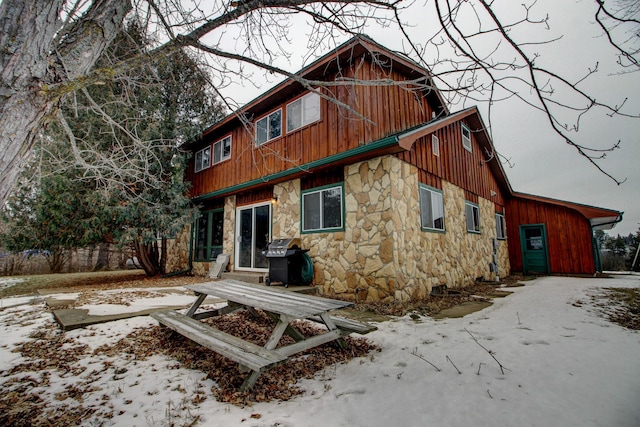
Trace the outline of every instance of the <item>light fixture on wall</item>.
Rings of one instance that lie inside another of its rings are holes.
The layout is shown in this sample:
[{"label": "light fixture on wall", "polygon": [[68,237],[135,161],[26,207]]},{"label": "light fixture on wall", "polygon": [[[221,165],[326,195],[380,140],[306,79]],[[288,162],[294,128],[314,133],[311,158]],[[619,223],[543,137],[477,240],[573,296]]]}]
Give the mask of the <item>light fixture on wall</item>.
[{"label": "light fixture on wall", "polygon": [[271,201],[273,203],[271,204],[276,204],[278,200],[278,197],[276,196],[274,196]]},{"label": "light fixture on wall", "polygon": [[490,190],[490,194],[492,198],[493,197],[497,196],[497,194],[494,190]]}]

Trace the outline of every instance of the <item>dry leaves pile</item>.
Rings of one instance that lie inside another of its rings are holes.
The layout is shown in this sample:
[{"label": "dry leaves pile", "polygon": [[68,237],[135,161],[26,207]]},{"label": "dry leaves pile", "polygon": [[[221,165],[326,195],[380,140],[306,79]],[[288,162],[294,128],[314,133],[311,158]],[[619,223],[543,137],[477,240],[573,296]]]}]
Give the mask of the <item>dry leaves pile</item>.
[{"label": "dry leaves pile", "polygon": [[[318,372],[323,372],[323,377],[327,378],[326,369],[335,369],[335,364],[348,361],[353,358],[365,356],[378,348],[363,338],[346,337],[347,345],[345,350],[331,344],[326,344],[298,354],[282,365],[261,374],[252,390],[243,392],[237,391],[248,374],[240,372],[236,363],[167,329],[156,327],[155,328],[135,331],[114,345],[96,350],[110,355],[131,352],[139,359],[159,352],[179,362],[181,367],[205,372],[218,385],[212,391],[217,400],[242,406],[256,402],[262,402],[274,400],[286,400],[303,392],[296,383],[300,378],[313,378]],[[256,318],[247,311],[241,311],[229,315],[204,320],[217,328],[263,347],[273,328],[273,322],[265,315]],[[293,324],[302,334],[308,337],[323,332],[317,326],[308,322],[301,321]],[[280,341],[279,346],[293,343],[292,339],[285,335]]]},{"label": "dry leaves pile", "polygon": [[[108,425],[114,414],[113,400],[118,395],[111,390],[103,390],[105,378],[118,381],[127,377],[127,367],[161,353],[176,361],[161,369],[176,369],[181,367],[202,371],[218,385],[209,393],[199,386],[192,390],[182,390],[185,407],[195,408],[211,394],[218,400],[238,405],[245,405],[277,399],[286,400],[303,392],[297,383],[300,378],[312,378],[319,373],[319,380],[331,380],[336,364],[357,357],[366,356],[377,349],[365,339],[347,337],[347,348],[343,350],[328,344],[320,346],[295,356],[287,363],[262,374],[252,390],[245,392],[237,391],[247,374],[239,372],[237,364],[167,329],[159,327],[138,328],[125,337],[113,343],[92,349],[61,331],[50,321],[13,350],[25,359],[7,370],[0,370],[0,396],[0,426],[40,426],[83,425],[90,419],[92,425]],[[244,310],[226,316],[205,320],[220,329],[261,345],[265,343],[274,325],[265,314],[256,318]],[[295,326],[303,335],[310,336],[321,332],[315,324],[300,321]],[[50,382],[55,375],[58,385],[55,392],[50,390]],[[291,343],[291,338],[284,336],[279,345]],[[180,419],[180,425],[198,421],[196,416],[187,422]],[[55,405],[47,404],[47,398],[57,401]],[[92,358],[97,362],[87,363]]]},{"label": "dry leaves pile", "polygon": [[[83,420],[94,415],[104,419],[112,418],[113,413],[110,407],[84,407],[82,403],[85,395],[98,390],[93,383],[98,377],[83,376],[84,368],[76,363],[88,355],[89,351],[87,346],[67,337],[54,323],[50,322],[29,336],[30,340],[17,345],[13,351],[21,354],[25,361],[7,370],[0,370],[0,377],[9,379],[0,384],[0,426],[44,426],[81,425]],[[63,391],[55,392],[54,399],[61,403],[52,408],[44,397],[50,386],[52,374],[69,380]]]}]

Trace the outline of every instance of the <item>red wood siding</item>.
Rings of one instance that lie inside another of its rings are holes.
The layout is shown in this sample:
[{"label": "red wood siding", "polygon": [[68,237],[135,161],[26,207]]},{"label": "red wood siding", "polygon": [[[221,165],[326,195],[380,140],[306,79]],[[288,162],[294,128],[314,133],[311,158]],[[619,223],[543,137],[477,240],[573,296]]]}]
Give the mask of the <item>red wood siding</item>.
[{"label": "red wood siding", "polygon": [[501,211],[505,204],[505,197],[497,181],[486,162],[485,156],[477,141],[474,133],[471,134],[472,146],[472,153],[465,149],[462,145],[461,124],[456,122],[437,131],[436,135],[439,140],[439,156],[433,155],[431,135],[418,139],[411,150],[396,154],[398,158],[417,167],[419,171],[419,182],[438,188],[442,188],[438,180],[443,179],[465,190],[467,200],[477,203],[479,197],[492,201],[497,205],[496,210]]},{"label": "red wood siding", "polygon": [[251,204],[267,201],[273,200],[273,186],[268,186],[268,187],[255,190],[251,191],[246,191],[238,194],[236,201],[236,206],[250,205]]},{"label": "red wood siding", "polygon": [[[198,173],[194,172],[194,155],[190,161],[186,178],[191,184],[191,196],[195,197],[263,177],[355,148],[425,122],[431,118],[432,110],[424,96],[405,87],[393,86],[365,86],[349,85],[329,88],[328,92],[369,120],[358,117],[354,112],[323,99],[320,104],[321,120],[286,134],[286,105],[296,97],[282,101],[268,109],[255,114],[252,120],[259,118],[272,111],[282,107],[283,117],[283,135],[258,147],[254,146],[251,133],[237,121],[234,129],[225,128],[207,135],[207,140],[192,147],[194,153],[230,133],[232,137],[231,158]],[[341,76],[362,79],[391,79],[402,82],[405,78],[397,72],[385,70],[373,65],[368,61],[354,61],[355,65],[342,69]],[[336,75],[324,77],[330,80],[336,79]]]},{"label": "red wood siding", "polygon": [[521,272],[523,268],[522,252],[520,239],[519,226],[529,224],[545,224],[546,228],[550,270],[551,274],[595,274],[595,268],[592,243],[592,232],[589,221],[580,213],[569,208],[536,201],[516,198],[507,201],[506,220],[511,269],[514,272]]}]

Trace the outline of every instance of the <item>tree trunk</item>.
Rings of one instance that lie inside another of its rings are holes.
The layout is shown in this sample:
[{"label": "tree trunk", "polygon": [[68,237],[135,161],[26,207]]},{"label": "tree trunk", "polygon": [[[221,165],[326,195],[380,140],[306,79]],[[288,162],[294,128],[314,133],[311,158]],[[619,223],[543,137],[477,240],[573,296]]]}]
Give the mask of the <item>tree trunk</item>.
[{"label": "tree trunk", "polygon": [[[74,79],[87,73],[101,53],[121,28],[124,17],[131,7],[129,0],[95,0],[83,13],[82,17],[63,31],[61,27],[64,23],[60,15],[66,0],[5,0],[0,3],[0,206],[4,203],[14,186],[24,163],[28,158],[38,133],[55,112],[59,99],[66,94],[53,91],[58,84]],[[61,40],[56,40],[58,33],[65,33]],[[66,93],[78,88],[68,87]]]},{"label": "tree trunk", "polygon": [[145,272],[148,277],[153,277],[163,272],[160,264],[160,256],[157,241],[147,244],[143,243],[141,239],[135,239],[134,245],[138,262]]},{"label": "tree trunk", "polygon": [[160,263],[161,273],[166,275],[167,254],[167,238],[163,236],[161,239],[161,244]]},{"label": "tree trunk", "polygon": [[62,272],[63,267],[65,266],[66,262],[65,250],[61,249],[56,249],[45,253],[45,258],[49,267],[51,273],[57,274]]},{"label": "tree trunk", "polygon": [[109,270],[110,244],[107,242],[104,243],[100,243],[99,246],[98,258],[95,267],[92,269],[95,271]]}]

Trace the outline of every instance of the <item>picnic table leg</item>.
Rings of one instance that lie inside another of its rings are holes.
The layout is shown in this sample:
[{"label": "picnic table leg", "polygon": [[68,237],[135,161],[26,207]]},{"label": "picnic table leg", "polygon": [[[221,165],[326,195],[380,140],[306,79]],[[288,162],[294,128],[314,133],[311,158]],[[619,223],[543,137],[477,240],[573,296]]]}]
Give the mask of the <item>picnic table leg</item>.
[{"label": "picnic table leg", "polygon": [[246,378],[240,388],[240,391],[245,391],[251,389],[255,384],[259,375],[260,375],[260,372],[256,371],[252,371],[250,375]]},{"label": "picnic table leg", "polygon": [[193,318],[195,313],[207,296],[206,294],[198,294],[198,298],[196,300],[189,309],[186,314],[186,316]]},{"label": "picnic table leg", "polygon": [[[325,324],[329,331],[332,331],[337,329],[337,327],[333,321],[328,313],[324,313],[320,315],[320,316],[324,324]],[[339,347],[339,348],[344,349],[347,347],[346,341],[342,338],[337,338],[336,342]]]},{"label": "picnic table leg", "polygon": [[267,342],[264,347],[265,349],[272,350],[276,347],[280,340],[280,339],[289,326],[290,319],[284,315],[280,315],[280,318]]},{"label": "picnic table leg", "polygon": [[[297,342],[306,340],[305,339],[305,338],[299,331],[289,324],[288,323],[285,333],[288,335]],[[266,311],[265,313],[275,322],[277,323],[279,321],[279,317],[277,314],[270,312]]]}]

